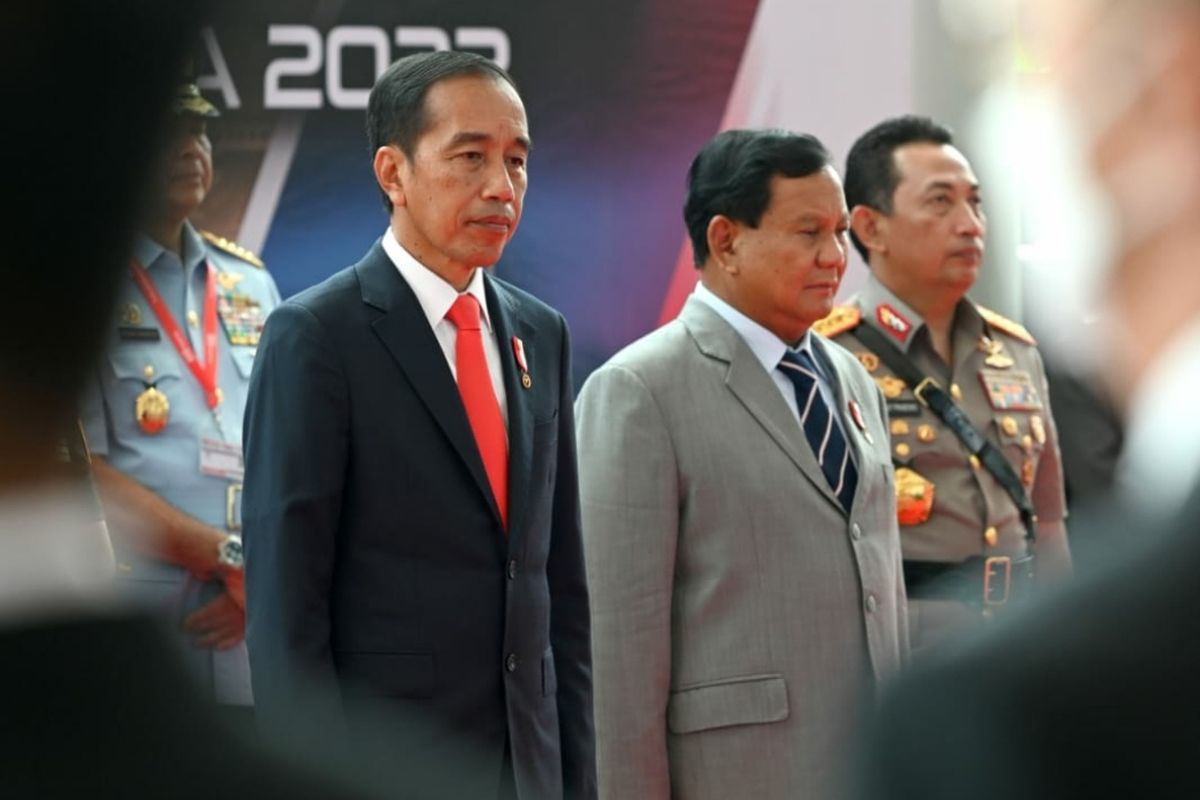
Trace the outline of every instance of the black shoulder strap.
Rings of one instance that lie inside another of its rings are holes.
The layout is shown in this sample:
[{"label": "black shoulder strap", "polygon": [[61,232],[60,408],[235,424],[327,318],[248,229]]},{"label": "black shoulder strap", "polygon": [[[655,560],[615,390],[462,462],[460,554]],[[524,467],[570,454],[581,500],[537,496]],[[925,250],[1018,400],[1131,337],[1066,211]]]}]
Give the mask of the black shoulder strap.
[{"label": "black shoulder strap", "polygon": [[916,398],[931,409],[980,461],[997,482],[1004,488],[1018,509],[1026,531],[1026,539],[1031,548],[1036,539],[1036,516],[1030,500],[1020,480],[1003,454],[975,428],[966,415],[953,401],[949,394],[932,379],[923,373],[907,356],[870,324],[864,323],[855,328],[855,334],[870,349],[900,378],[912,387]]}]

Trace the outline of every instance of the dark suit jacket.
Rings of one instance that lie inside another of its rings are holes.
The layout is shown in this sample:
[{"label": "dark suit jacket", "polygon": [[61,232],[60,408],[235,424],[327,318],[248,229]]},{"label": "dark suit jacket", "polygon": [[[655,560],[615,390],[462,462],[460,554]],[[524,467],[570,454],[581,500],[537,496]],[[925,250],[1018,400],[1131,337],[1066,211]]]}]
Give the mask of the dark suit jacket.
[{"label": "dark suit jacket", "polygon": [[[508,402],[509,462],[509,530],[505,535],[454,379],[416,298],[378,242],[362,261],[282,305],[268,319],[256,359],[245,420],[246,475],[243,513],[247,563],[248,629],[254,687],[260,717],[285,720],[292,697],[311,683],[339,688],[321,724],[356,726],[344,703],[351,695],[395,708],[398,718],[421,719],[421,737],[401,755],[445,778],[448,792],[461,797],[495,797],[507,747],[520,798],[593,797],[595,790],[588,602],[580,537],[568,332],[562,316],[526,293],[486,275],[487,304],[499,343]],[[522,338],[532,387],[522,388],[511,337]],[[477,754],[468,767],[446,753],[464,745]]]},{"label": "dark suit jacket", "polygon": [[1126,516],[1125,531],[1156,540],[1107,573],[1091,576],[1059,597],[1028,609],[1025,615],[908,676],[884,704],[856,771],[857,798],[876,800],[960,798],[1041,800],[1110,797],[1196,797],[1200,788],[1200,642],[1195,615],[1200,602],[1200,496],[1193,496],[1182,515],[1165,527]]},{"label": "dark suit jacket", "polygon": [[0,632],[0,796],[7,798],[149,797],[206,800],[217,798],[335,798],[380,797],[346,783],[346,772],[333,773],[234,736],[188,678],[174,645],[154,621],[138,617],[96,617],[27,624]]}]

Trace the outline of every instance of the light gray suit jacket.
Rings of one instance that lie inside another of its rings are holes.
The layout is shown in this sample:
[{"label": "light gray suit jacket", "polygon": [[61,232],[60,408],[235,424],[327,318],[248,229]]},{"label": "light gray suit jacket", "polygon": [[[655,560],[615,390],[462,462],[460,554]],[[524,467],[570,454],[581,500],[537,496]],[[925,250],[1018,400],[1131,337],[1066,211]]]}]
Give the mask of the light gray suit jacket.
[{"label": "light gray suit jacket", "polygon": [[[835,792],[848,736],[876,681],[897,668],[907,653],[907,625],[885,405],[874,382],[850,353],[813,333],[813,350],[834,383],[841,420],[858,466],[858,486],[849,517],[837,502],[793,413],[771,378],[738,333],[703,302],[690,298],[678,319],[621,351],[589,378],[576,401],[584,540],[592,603],[595,720],[600,796],[611,800],[823,798]],[[861,431],[847,410],[852,398],[860,405],[866,432]]]}]

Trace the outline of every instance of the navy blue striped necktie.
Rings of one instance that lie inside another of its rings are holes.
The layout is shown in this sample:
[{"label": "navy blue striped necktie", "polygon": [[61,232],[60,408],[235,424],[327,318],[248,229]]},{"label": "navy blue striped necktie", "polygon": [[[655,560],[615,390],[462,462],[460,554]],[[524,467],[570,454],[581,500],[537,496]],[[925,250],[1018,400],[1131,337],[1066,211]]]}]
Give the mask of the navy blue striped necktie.
[{"label": "navy blue striped necktie", "polygon": [[820,390],[817,370],[809,355],[803,351],[785,350],[779,369],[793,384],[798,407],[800,424],[828,482],[841,505],[849,512],[857,483],[857,471],[850,456],[846,440]]}]

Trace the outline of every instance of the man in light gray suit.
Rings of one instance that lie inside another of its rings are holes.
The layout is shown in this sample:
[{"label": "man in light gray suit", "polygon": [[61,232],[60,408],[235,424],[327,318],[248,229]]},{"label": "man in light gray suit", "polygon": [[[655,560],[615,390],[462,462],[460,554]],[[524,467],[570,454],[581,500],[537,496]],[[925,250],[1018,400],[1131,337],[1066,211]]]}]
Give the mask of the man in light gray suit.
[{"label": "man in light gray suit", "polygon": [[615,799],[804,798],[827,796],[836,785],[844,742],[873,684],[899,666],[907,651],[905,606],[885,406],[878,389],[855,357],[809,328],[828,313],[846,265],[848,217],[840,180],[824,147],[813,137],[779,131],[730,131],[713,138],[692,163],[684,213],[701,281],[677,319],[618,353],[586,381],[577,403],[583,530],[592,601],[596,744],[600,797]]}]

